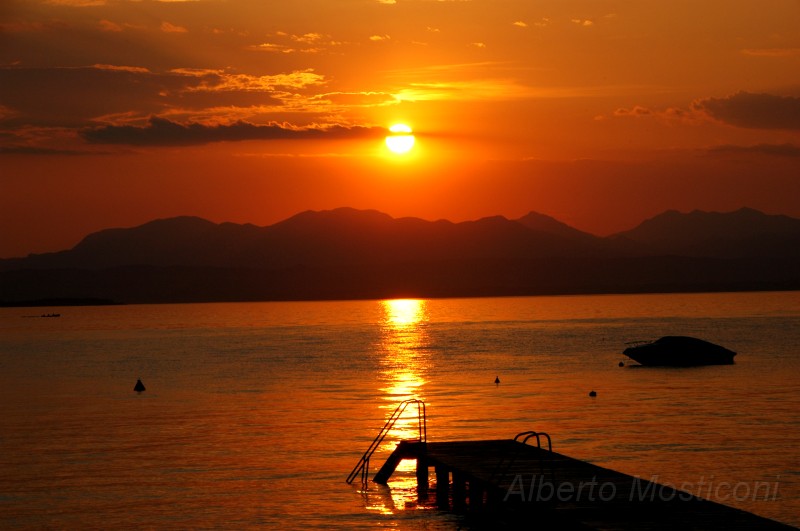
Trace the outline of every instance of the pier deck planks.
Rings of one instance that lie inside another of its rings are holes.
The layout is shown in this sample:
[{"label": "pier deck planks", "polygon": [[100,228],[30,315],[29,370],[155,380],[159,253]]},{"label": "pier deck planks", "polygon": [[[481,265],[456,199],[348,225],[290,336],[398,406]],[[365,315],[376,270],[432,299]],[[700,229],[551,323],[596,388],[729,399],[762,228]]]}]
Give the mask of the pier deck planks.
[{"label": "pier deck planks", "polygon": [[[509,439],[418,443],[401,442],[392,456],[418,460],[418,478],[421,492],[427,491],[427,468],[434,467],[438,477],[452,478],[452,485],[437,486],[438,496],[451,496],[454,507],[463,507],[501,521],[506,520],[531,524],[557,525],[561,528],[617,530],[784,530],[796,528],[662,485]],[[384,483],[393,470],[381,470],[375,480]],[[540,483],[551,483],[552,488]]]}]

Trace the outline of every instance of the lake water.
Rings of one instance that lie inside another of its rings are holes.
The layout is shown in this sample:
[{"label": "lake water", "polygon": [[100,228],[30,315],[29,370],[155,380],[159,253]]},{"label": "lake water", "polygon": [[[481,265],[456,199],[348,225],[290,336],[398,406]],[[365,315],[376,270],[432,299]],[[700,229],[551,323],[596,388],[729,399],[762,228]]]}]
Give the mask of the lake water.
[{"label": "lake water", "polygon": [[[795,525],[800,521],[800,292],[421,300],[216,304],[0,309],[0,528],[199,528],[224,527],[454,529],[463,524],[459,517],[416,502],[412,462],[394,475],[388,487],[349,485],[344,480],[399,401],[418,396],[428,405],[428,441],[511,437],[529,429],[550,433],[556,451],[635,475],[687,488],[697,494]],[[619,367],[625,343],[670,334],[699,336],[739,352],[735,365],[680,369]],[[413,432],[413,420],[404,420],[372,460],[374,471],[399,439]],[[139,395],[132,390],[139,377],[148,389]],[[770,484],[769,495],[755,489],[758,482]],[[58,311],[60,318],[32,317]]]}]

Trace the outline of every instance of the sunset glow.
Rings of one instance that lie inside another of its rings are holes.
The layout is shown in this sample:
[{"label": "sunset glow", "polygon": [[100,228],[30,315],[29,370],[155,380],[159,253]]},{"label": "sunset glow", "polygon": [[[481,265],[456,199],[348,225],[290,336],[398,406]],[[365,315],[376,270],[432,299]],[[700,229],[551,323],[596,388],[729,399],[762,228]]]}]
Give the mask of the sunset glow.
[{"label": "sunset glow", "polygon": [[351,207],[428,220],[467,221],[497,215],[513,219],[535,210],[596,236],[624,231],[666,210],[732,211],[745,206],[773,214],[800,216],[800,100],[799,3],[775,1],[756,11],[750,2],[713,0],[696,5],[649,2],[614,3],[590,1],[532,3],[527,1],[327,0],[276,3],[251,0],[174,2],[9,0],[0,14],[3,45],[0,49],[0,258],[67,249],[95,230],[138,225],[154,219],[192,214],[215,222],[274,224],[302,211]]},{"label": "sunset glow", "polygon": [[[800,526],[800,155],[800,0],[0,0],[0,362],[3,372],[0,528],[436,529],[575,526],[600,529],[716,526],[761,529],[764,517]],[[721,500],[710,499],[708,483],[727,486]],[[772,499],[747,498],[765,484]]]}]

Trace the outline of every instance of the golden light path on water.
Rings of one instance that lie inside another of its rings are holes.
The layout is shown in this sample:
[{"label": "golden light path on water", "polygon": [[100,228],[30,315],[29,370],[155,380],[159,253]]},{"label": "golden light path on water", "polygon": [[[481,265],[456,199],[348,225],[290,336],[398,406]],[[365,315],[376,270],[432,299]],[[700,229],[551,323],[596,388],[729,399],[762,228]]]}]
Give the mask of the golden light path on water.
[{"label": "golden light path on water", "polygon": [[[429,342],[425,328],[428,320],[426,300],[399,299],[382,301],[383,316],[381,349],[382,353],[382,374],[388,385],[382,388],[383,396],[389,402],[386,409],[391,409],[404,400],[412,398],[425,399],[420,394],[425,383],[423,375],[429,361],[426,349]],[[404,415],[395,426],[395,432],[402,438],[414,438],[418,435],[416,416]]]},{"label": "golden light path on water", "polygon": [[[382,311],[380,352],[381,356],[381,395],[386,403],[381,406],[387,420],[400,403],[407,399],[418,398],[424,401],[425,374],[430,362],[428,348],[429,342],[426,326],[429,319],[427,301],[412,299],[398,299],[380,301]],[[370,486],[371,493],[366,508],[385,514],[391,514],[414,505],[416,497],[415,460],[403,460],[392,477],[391,489]],[[382,444],[380,451],[386,455],[393,451],[400,439],[418,439],[420,428],[418,407],[413,404],[406,409]],[[384,461],[379,458],[376,463]]]}]

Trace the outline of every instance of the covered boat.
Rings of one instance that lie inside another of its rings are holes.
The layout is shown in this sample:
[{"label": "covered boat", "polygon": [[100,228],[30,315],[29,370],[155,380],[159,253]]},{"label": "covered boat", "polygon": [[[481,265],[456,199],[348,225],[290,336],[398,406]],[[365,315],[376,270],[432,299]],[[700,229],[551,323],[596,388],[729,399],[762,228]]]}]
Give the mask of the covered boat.
[{"label": "covered boat", "polygon": [[696,338],[684,336],[665,336],[655,341],[638,344],[624,349],[623,354],[645,366],[689,366],[712,365],[733,364],[736,353],[721,346]]}]

